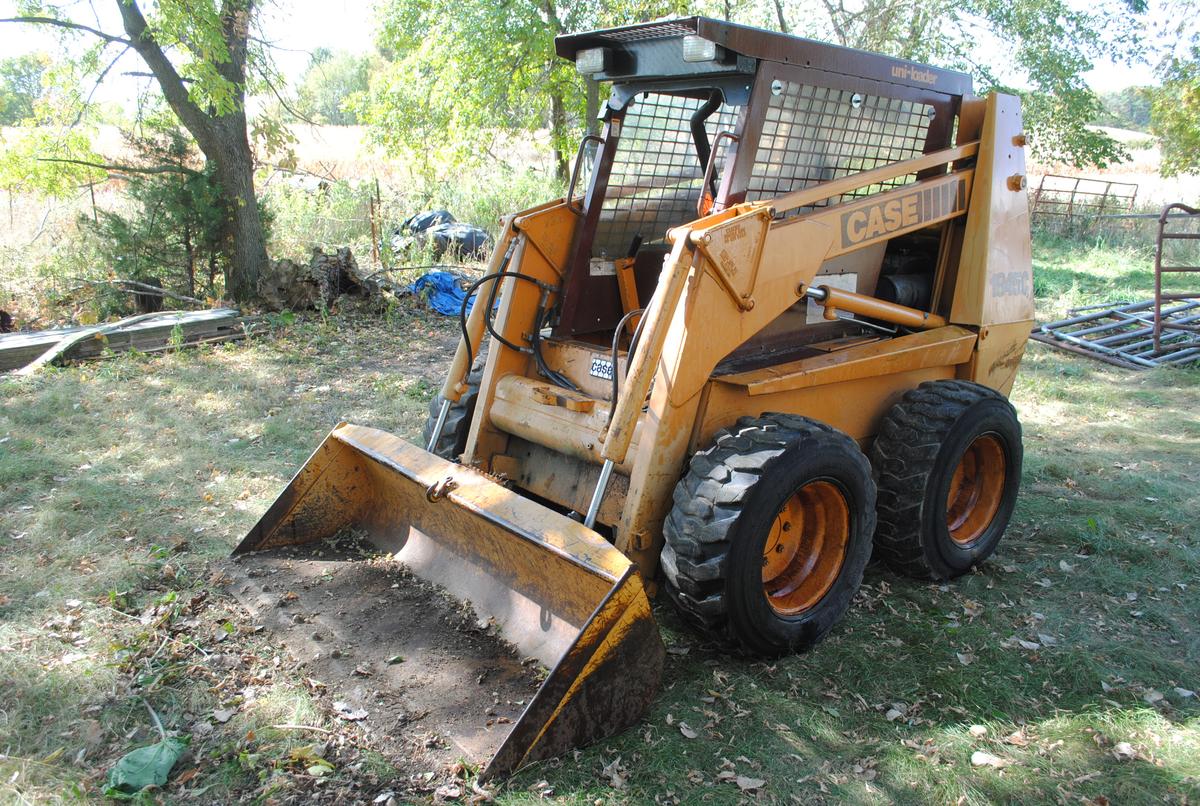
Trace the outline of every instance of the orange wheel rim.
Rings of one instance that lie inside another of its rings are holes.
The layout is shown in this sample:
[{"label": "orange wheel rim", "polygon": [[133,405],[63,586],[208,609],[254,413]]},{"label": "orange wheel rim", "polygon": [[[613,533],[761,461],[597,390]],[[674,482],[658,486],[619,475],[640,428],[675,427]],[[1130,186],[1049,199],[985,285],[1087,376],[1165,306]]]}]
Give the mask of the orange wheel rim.
[{"label": "orange wheel rim", "polygon": [[850,509],[844,493],[833,482],[818,480],[807,483],[791,496],[778,511],[764,547],[762,573],[763,588],[769,604],[776,613],[783,615],[799,614],[815,606],[830,589],[840,573],[845,558],[850,530]]},{"label": "orange wheel rim", "polygon": [[977,541],[992,523],[1000,508],[1007,474],[1007,462],[1003,445],[995,434],[985,434],[978,437],[968,446],[952,476],[947,497],[946,520],[950,536],[957,544],[965,546]]}]

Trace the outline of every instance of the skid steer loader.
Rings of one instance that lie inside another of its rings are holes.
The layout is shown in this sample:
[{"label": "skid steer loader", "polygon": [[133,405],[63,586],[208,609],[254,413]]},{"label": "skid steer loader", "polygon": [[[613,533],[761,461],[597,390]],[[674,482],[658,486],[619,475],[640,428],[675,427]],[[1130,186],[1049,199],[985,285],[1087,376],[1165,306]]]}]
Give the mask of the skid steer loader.
[{"label": "skid steer loader", "polygon": [[433,582],[492,622],[517,655],[540,658],[550,671],[516,721],[448,741],[495,776],[620,730],[638,719],[656,692],[665,654],[648,602],[658,586],[687,619],[742,651],[772,655],[810,648],[846,613],[872,551],[901,572],[940,580],[964,573],[992,553],[1014,510],[1022,459],[1021,428],[1007,398],[1031,328],[1033,291],[1019,100],[999,93],[975,98],[967,75],[705,18],[689,18],[561,36],[555,49],[589,79],[610,84],[600,133],[582,138],[566,197],[505,218],[487,271],[470,289],[482,301],[460,318],[462,337],[425,429],[425,450],[361,425],[338,425],[237,549],[237,554],[321,540],[357,528],[421,580]]}]

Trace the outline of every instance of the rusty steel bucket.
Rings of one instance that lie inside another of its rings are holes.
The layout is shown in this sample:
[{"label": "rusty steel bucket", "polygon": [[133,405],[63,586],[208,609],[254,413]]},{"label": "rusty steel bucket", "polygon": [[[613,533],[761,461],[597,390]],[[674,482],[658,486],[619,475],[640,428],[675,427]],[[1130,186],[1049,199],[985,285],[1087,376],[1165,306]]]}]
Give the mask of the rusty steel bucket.
[{"label": "rusty steel bucket", "polygon": [[[231,569],[237,597],[292,636],[311,631],[311,639],[287,642],[326,666],[324,674],[364,680],[363,714],[389,707],[388,719],[422,721],[446,759],[464,759],[481,768],[481,778],[506,776],[523,766],[616,733],[639,720],[661,683],[664,649],[641,578],[627,558],[591,529],[516,493],[478,471],[442,459],[383,431],[342,423],[334,429],[236,549]],[[364,533],[387,562],[345,562],[323,548],[298,558],[290,546],[327,546],[319,541],[345,533]],[[447,637],[444,624],[467,612],[465,638]],[[524,678],[529,695],[506,694]],[[438,594],[413,592],[408,581]],[[545,669],[529,677],[535,658]]]}]

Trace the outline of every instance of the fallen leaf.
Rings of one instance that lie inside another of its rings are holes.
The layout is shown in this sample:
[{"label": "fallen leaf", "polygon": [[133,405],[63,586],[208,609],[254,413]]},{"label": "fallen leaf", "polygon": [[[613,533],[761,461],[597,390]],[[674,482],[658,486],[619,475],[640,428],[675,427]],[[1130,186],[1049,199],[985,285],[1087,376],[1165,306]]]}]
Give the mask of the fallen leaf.
[{"label": "fallen leaf", "polygon": [[1075,565],[1069,563],[1064,560],[1059,560],[1059,566],[1060,570],[1065,573],[1071,573],[1075,570]]},{"label": "fallen leaf", "polygon": [[1008,744],[1020,747],[1024,747],[1028,745],[1028,739],[1023,731],[1018,730],[1008,735],[1004,740]]},{"label": "fallen leaf", "polygon": [[357,709],[342,701],[334,701],[333,707],[338,716],[347,721],[356,721],[364,719],[368,716],[368,712],[364,709]]},{"label": "fallen leaf", "polygon": [[1011,761],[999,757],[984,751],[976,751],[972,753],[970,761],[973,766],[988,766],[999,769],[1009,765]]},{"label": "fallen leaf", "polygon": [[735,782],[739,789],[743,791],[754,791],[763,788],[767,782],[763,779],[757,779],[739,775],[735,777]]},{"label": "fallen leaf", "polygon": [[1115,758],[1120,761],[1126,761],[1134,759],[1137,755],[1136,751],[1129,742],[1119,742],[1113,748],[1112,753]]},{"label": "fallen leaf", "polygon": [[435,789],[434,794],[435,801],[449,801],[456,800],[462,796],[462,789],[460,785],[456,783],[448,783],[440,786]]},{"label": "fallen leaf", "polygon": [[1038,643],[1021,639],[1017,639],[1017,642],[1021,648],[1031,651],[1037,650],[1041,648]]},{"label": "fallen leaf", "polygon": [[1038,633],[1037,637],[1042,644],[1048,646],[1056,645],[1058,642],[1056,637],[1042,633]]},{"label": "fallen leaf", "polygon": [[679,724],[680,733],[687,739],[696,739],[700,734],[685,722],[680,721]]},{"label": "fallen leaf", "polygon": [[614,760],[605,765],[602,769],[602,775],[607,778],[610,786],[615,789],[623,789],[627,786],[626,770],[621,764],[621,757],[617,756]]},{"label": "fallen leaf", "polygon": [[966,652],[968,653],[957,653],[957,658],[961,665],[965,666],[969,666],[976,660],[976,656],[972,653]]}]

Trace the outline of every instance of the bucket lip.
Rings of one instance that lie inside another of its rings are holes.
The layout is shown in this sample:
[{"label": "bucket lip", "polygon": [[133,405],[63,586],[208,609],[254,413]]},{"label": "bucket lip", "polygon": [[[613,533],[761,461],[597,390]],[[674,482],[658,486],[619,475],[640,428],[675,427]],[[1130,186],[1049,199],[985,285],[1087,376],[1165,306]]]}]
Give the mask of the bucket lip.
[{"label": "bucket lip", "polygon": [[[538,546],[614,584],[623,579],[633,565],[632,561],[592,529],[505,487],[475,468],[450,462],[381,429],[341,422],[329,435],[379,464],[406,477],[415,483],[429,485],[451,477],[459,484],[444,495],[448,502],[496,524],[514,535]],[[495,512],[496,503],[509,508],[536,508],[538,516],[553,534],[561,535],[562,541],[549,541],[545,536],[523,526],[518,521]],[[499,498],[485,505],[477,501],[471,492],[490,487]],[[388,442],[386,453],[370,443],[377,439]],[[415,459],[426,466],[415,470],[406,459]]]}]

